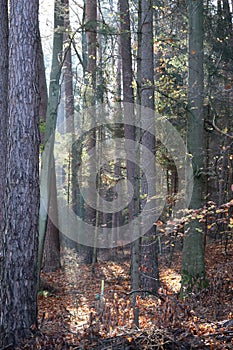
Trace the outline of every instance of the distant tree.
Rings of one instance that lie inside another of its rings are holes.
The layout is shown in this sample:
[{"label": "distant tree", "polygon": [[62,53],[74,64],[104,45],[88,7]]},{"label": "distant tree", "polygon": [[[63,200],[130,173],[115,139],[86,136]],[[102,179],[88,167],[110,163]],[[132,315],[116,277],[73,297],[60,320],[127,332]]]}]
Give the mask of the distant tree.
[{"label": "distant tree", "polygon": [[[7,138],[7,144],[6,209],[6,225],[4,234],[5,248],[3,260],[4,270],[1,274],[0,315],[0,346],[4,348],[11,345],[12,349],[22,338],[31,335],[31,330],[37,326],[37,276],[38,230],[39,200],[39,101],[38,64],[37,55],[38,51],[39,31],[38,12],[39,4],[38,0],[26,1],[12,0],[10,6],[9,47],[9,65],[8,114],[9,120]],[[2,3],[1,14],[6,11],[6,4]]]},{"label": "distant tree", "polygon": [[47,109],[48,101],[48,92],[46,79],[45,68],[44,57],[41,37],[39,41],[38,56],[38,62],[39,82],[40,103],[39,109],[40,125],[40,139],[42,146],[44,142],[44,129],[46,118]]},{"label": "distant tree", "polygon": [[64,8],[65,12],[64,17],[64,26],[65,28],[63,40],[64,40],[64,57],[63,76],[65,92],[65,106],[66,126],[66,132],[70,133],[74,133],[74,102],[73,85],[72,62],[72,58],[70,32],[70,27],[69,0],[64,0]]}]

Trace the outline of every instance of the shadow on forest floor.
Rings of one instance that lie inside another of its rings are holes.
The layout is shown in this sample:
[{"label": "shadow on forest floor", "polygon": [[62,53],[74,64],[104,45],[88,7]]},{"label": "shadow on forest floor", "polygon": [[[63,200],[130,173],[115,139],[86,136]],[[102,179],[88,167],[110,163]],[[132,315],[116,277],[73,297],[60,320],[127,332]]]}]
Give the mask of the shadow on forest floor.
[{"label": "shadow on forest floor", "polygon": [[[130,296],[126,294],[131,290],[129,271],[129,256],[126,251],[120,262],[104,261],[104,252],[100,253],[102,259],[96,264],[94,274],[91,267],[83,264],[73,250],[64,250],[63,255],[63,266],[61,270],[50,274],[42,274],[46,289],[39,293],[38,297],[39,311],[39,331],[16,349],[81,349],[117,350],[150,349],[233,349],[233,314],[232,310],[233,288],[233,246],[229,246],[228,255],[224,254],[224,248],[220,242],[213,242],[206,247],[206,262],[209,285],[205,290],[192,295],[185,300],[181,300],[177,297],[180,286],[180,253],[176,252],[173,256],[173,268],[169,267],[166,256],[160,256],[160,265],[161,287],[159,293],[164,297],[161,299],[155,296],[137,297],[137,303],[140,309],[140,329],[135,329],[133,322],[133,311],[131,305]],[[100,303],[100,291],[102,278],[105,282],[104,302]]]}]

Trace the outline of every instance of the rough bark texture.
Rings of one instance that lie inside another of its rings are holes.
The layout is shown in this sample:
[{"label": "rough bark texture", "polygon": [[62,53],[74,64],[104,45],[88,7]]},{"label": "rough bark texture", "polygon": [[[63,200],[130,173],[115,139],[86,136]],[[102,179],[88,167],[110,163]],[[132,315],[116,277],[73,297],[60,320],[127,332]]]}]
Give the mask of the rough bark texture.
[{"label": "rough bark texture", "polygon": [[[0,19],[0,31],[1,35],[0,40],[0,100],[0,154],[1,161],[0,172],[0,237],[0,260],[3,253],[2,249],[3,249],[2,233],[4,229],[5,213],[4,215],[5,210],[4,205],[6,172],[5,168],[6,152],[7,128],[7,109],[8,87],[8,17],[7,0],[0,0],[0,6],[1,10]],[[0,262],[1,265],[1,259]]]},{"label": "rough bark texture", "polygon": [[[1,34],[0,39],[0,103],[0,156],[1,162],[0,171],[0,337],[4,330],[1,327],[2,321],[5,316],[1,305],[4,301],[5,297],[4,292],[2,286],[4,282],[4,274],[5,270],[4,266],[5,246],[4,232],[5,224],[5,201],[6,179],[6,153],[7,131],[7,110],[8,88],[8,15],[7,0],[0,0],[0,6],[1,10],[0,15],[0,30]],[[0,347],[1,345],[1,339],[0,341]]]},{"label": "rough bark texture", "polygon": [[[154,106],[154,75],[153,52],[153,9],[151,0],[142,0],[141,4],[142,14],[141,37],[141,105],[144,107],[150,108],[147,113],[147,118],[150,113],[150,127],[155,123]],[[158,262],[157,249],[157,241],[155,237],[155,225],[145,234],[142,241],[141,264],[142,264],[141,269],[142,273],[141,277],[142,285],[144,289],[157,291],[159,284]],[[146,131],[142,134],[142,144],[149,149],[151,153],[155,155],[155,139],[153,135]],[[145,170],[151,162],[151,159],[148,159],[142,151],[142,166]],[[142,191],[143,195],[147,195],[147,190],[146,179],[143,175],[142,180]],[[142,113],[142,129],[146,130],[148,122],[144,120],[144,113]],[[156,174],[155,161],[152,165],[154,168],[153,173]],[[150,197],[145,199],[151,201]]]},{"label": "rough bark texture", "polygon": [[37,268],[38,234],[39,190],[39,132],[38,123],[39,101],[38,90],[39,92],[37,58],[39,34],[38,17],[38,0],[26,1],[20,1],[12,0],[10,10],[9,55],[9,104],[8,108],[9,122],[7,150],[7,191],[6,196],[7,220],[4,238],[6,248],[4,258],[4,274],[1,282],[0,339],[0,346],[4,347],[11,343],[14,344],[31,333],[31,329],[37,324]]},{"label": "rough bark texture", "polygon": [[[187,131],[187,147],[189,152],[192,156],[192,160],[194,180],[194,184],[192,196],[190,204],[190,208],[197,209],[202,206],[202,197],[204,154],[204,137],[203,133],[204,129],[203,104],[203,2],[190,0],[188,3],[189,25],[188,72],[188,99],[189,107]],[[190,224],[186,231],[187,236],[184,241],[182,264],[183,290],[190,289],[197,283],[201,284],[205,274],[204,253],[202,239],[202,227],[198,220],[193,220]]]}]

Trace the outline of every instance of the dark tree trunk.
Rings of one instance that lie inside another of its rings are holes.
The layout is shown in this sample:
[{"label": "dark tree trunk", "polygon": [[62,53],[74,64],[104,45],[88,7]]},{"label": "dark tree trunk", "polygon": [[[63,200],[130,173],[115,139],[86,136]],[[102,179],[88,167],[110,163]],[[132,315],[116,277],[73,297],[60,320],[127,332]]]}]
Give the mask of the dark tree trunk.
[{"label": "dark tree trunk", "polygon": [[[86,77],[85,81],[87,86],[86,101],[86,107],[91,107],[95,105],[96,101],[96,55],[97,25],[97,0],[86,0],[86,4],[85,11],[86,9],[85,23],[86,33],[87,55],[87,68]],[[96,222],[96,210],[90,206],[87,205],[85,210],[86,220],[89,224],[95,226]],[[88,135],[87,146],[87,151],[91,150],[95,146],[96,142],[96,130],[91,130]],[[85,262],[91,265],[93,258],[93,247],[86,247],[86,251]],[[90,117],[94,119],[95,117],[93,112]],[[91,169],[87,169],[87,172],[92,170]]]},{"label": "dark tree trunk", "polygon": [[7,150],[7,191],[6,196],[7,218],[6,228],[4,237],[6,246],[4,258],[4,273],[1,284],[0,318],[1,322],[0,335],[0,346],[2,347],[19,342],[23,338],[30,335],[32,330],[37,324],[37,281],[38,237],[39,191],[39,130],[38,126],[39,100],[38,91],[39,91],[37,58],[39,35],[38,10],[39,4],[37,0],[27,1],[20,1],[12,0],[10,8],[9,57],[9,104],[8,108],[9,122]]},{"label": "dark tree trunk", "polygon": [[[132,86],[133,78],[132,64],[131,41],[130,20],[129,5],[128,1],[120,0],[119,4],[121,25],[120,47],[121,51],[122,63],[123,96],[124,126],[125,140],[132,140],[136,142],[136,128],[134,128],[127,123],[129,119],[134,115],[134,94]],[[132,200],[128,205],[128,221],[132,222],[137,211],[136,202],[136,198],[139,198],[139,188],[136,183],[137,176],[135,164],[132,162],[127,160],[127,179],[132,183],[134,190],[134,196],[135,200]],[[136,239],[131,246],[131,283],[134,290],[139,290],[139,239]],[[139,310],[136,306],[136,292],[133,296],[134,316],[134,321],[137,327],[139,324]],[[126,150],[126,156],[127,154],[127,148]]]},{"label": "dark tree trunk", "polygon": [[[64,43],[65,47],[64,58],[64,66],[63,73],[64,77],[65,97],[65,106],[66,126],[66,132],[71,133],[75,132],[74,131],[74,105],[73,84],[72,63],[71,48],[71,44],[69,36],[66,32],[64,35]],[[70,28],[69,11],[69,0],[64,0],[65,10],[64,24],[69,33]]]},{"label": "dark tree trunk", "polygon": [[[6,160],[6,152],[7,130],[7,112],[8,90],[8,13],[7,0],[0,0],[0,6],[1,10],[0,19],[0,33],[1,31],[0,44],[1,51],[0,58],[0,153],[1,162],[0,171],[0,234],[0,265],[1,263],[1,257],[3,254],[3,240],[2,240],[5,223],[5,208],[4,204],[5,192],[6,168],[5,170]],[[0,266],[0,273],[2,271]]]},{"label": "dark tree trunk", "polygon": [[[0,59],[0,157],[1,161],[0,172],[0,339],[3,333],[5,337],[4,331],[5,332],[4,328],[1,328],[2,319],[7,316],[3,314],[3,310],[1,305],[5,303],[5,292],[2,286],[2,282],[4,282],[5,262],[4,258],[6,253],[5,249],[6,249],[4,236],[5,222],[5,213],[6,207],[5,207],[6,175],[6,165],[7,131],[7,113],[8,105],[7,107],[8,95],[8,28],[8,0],[0,0],[0,6],[1,10],[0,15],[0,30],[1,34],[0,39],[0,46],[1,50]],[[4,345],[0,340],[0,346]]]}]

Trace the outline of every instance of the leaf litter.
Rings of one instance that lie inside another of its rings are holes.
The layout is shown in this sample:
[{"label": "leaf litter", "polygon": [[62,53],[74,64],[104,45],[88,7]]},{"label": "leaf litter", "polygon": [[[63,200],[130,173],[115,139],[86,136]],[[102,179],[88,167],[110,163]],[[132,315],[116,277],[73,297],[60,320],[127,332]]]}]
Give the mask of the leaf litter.
[{"label": "leaf litter", "polygon": [[[161,255],[159,259],[161,284],[158,296],[137,294],[137,305],[140,311],[139,322],[139,328],[135,327],[133,320],[133,310],[131,302],[130,267],[130,255],[126,247],[123,258],[116,262],[104,260],[104,255],[95,265],[94,272],[92,266],[87,266],[80,261],[80,254],[71,249],[65,249],[63,253],[63,266],[59,271],[48,274],[42,273],[41,278],[45,283],[45,287],[38,295],[38,327],[32,330],[32,337],[24,341],[18,349],[45,349],[69,350],[94,349],[107,350],[114,349],[118,350],[149,349],[233,349],[233,313],[232,308],[233,286],[233,249],[232,244],[228,243],[228,253],[220,240],[209,243],[206,249],[206,267],[209,284],[204,290],[194,293],[184,300],[179,299],[181,257],[180,250],[172,255],[172,269],[165,256]],[[104,279],[104,295],[101,295],[101,285]]]}]

